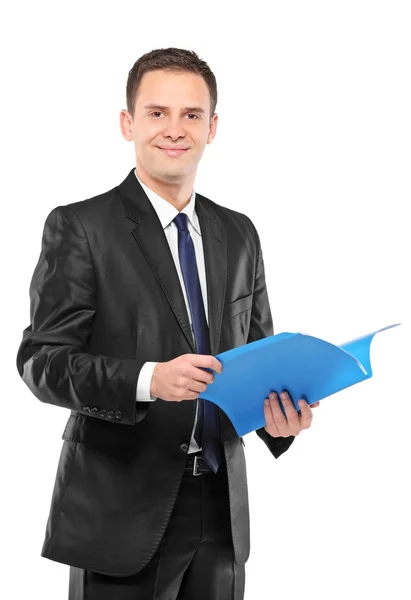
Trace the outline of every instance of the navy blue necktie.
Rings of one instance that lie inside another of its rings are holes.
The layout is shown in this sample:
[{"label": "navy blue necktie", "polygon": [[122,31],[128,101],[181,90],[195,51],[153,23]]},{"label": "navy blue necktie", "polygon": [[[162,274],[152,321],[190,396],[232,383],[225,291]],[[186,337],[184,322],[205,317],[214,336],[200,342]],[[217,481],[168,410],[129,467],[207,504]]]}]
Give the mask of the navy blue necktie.
[{"label": "navy blue necktie", "polygon": [[[194,246],[187,224],[188,218],[186,214],[181,212],[173,219],[178,229],[178,243],[179,257],[190,309],[197,354],[210,355],[209,331],[206,319],[202,294],[198,272]],[[194,437],[202,451],[204,458],[208,465],[215,473],[218,469],[222,457],[221,438],[221,431],[218,411],[218,407],[213,403],[207,400],[198,398],[198,419]]]}]

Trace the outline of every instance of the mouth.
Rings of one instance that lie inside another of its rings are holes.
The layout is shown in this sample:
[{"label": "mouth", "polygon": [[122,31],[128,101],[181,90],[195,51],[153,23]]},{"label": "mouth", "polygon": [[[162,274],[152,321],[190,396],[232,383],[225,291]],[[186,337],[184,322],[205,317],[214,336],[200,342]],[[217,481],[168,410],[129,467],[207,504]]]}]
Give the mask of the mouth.
[{"label": "mouth", "polygon": [[165,148],[157,147],[159,150],[171,157],[177,157],[185,153],[189,149],[169,149]]}]

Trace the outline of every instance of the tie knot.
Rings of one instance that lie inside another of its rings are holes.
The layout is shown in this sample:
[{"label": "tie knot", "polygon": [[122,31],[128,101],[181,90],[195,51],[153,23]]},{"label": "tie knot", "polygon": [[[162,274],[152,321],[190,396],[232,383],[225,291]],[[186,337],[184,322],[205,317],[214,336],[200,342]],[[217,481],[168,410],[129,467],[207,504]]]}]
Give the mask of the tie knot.
[{"label": "tie knot", "polygon": [[179,231],[188,231],[188,218],[187,214],[180,212],[179,213],[174,219],[174,221]]}]

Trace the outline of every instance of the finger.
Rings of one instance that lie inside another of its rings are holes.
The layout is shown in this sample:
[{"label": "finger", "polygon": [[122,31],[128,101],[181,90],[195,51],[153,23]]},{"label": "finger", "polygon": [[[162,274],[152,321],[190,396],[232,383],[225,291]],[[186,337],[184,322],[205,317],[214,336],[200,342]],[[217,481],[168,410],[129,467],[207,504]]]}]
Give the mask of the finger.
[{"label": "finger", "polygon": [[[288,423],[289,427],[291,431],[296,432],[300,430],[300,419],[298,413],[290,396],[285,389],[280,395],[281,400],[282,400]],[[295,435],[295,433],[290,433],[290,435]]]},{"label": "finger", "polygon": [[204,369],[192,366],[191,368],[187,370],[187,376],[196,381],[208,384],[213,382],[215,377],[214,373]]},{"label": "finger", "polygon": [[275,423],[278,428],[280,435],[284,437],[288,437],[290,435],[288,422],[286,416],[281,409],[278,396],[275,392],[271,392],[269,396],[270,400],[271,408],[273,414],[273,418]]},{"label": "finger", "polygon": [[213,359],[211,368],[218,373],[221,373],[223,369],[223,365],[221,361],[215,357],[212,357]]},{"label": "finger", "polygon": [[271,405],[269,399],[266,398],[264,402],[264,414],[266,422],[266,429],[270,435],[277,437],[280,435],[278,428],[274,420]]},{"label": "finger", "polygon": [[301,410],[300,423],[301,428],[303,429],[307,429],[311,425],[312,417],[313,417],[311,408],[309,404],[305,401],[301,399],[298,403],[299,406]]},{"label": "finger", "polygon": [[189,391],[197,394],[197,397],[202,393],[206,391],[207,387],[205,383],[193,380],[189,382],[188,382],[187,386]]},{"label": "finger", "polygon": [[185,354],[185,360],[191,364],[198,368],[206,369],[210,369],[220,373],[222,372],[223,366],[221,362],[215,357],[211,355],[201,354]]},{"label": "finger", "polygon": [[309,405],[311,406],[309,407],[314,408],[320,405],[320,402],[318,401],[312,404]]}]

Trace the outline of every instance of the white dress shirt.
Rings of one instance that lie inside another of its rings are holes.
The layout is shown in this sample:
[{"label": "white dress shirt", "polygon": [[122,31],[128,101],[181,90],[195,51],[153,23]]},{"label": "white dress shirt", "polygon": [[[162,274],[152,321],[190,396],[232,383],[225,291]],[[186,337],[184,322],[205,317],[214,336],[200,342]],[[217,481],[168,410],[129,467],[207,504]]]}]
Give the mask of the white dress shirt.
[{"label": "white dress shirt", "polygon": [[[162,226],[172,254],[176,267],[185,301],[190,322],[192,326],[192,320],[186,291],[178,253],[178,229],[173,219],[180,213],[175,207],[144,184],[138,177],[135,169],[135,174],[138,180],[152,204],[157,214]],[[208,325],[208,314],[206,280],[204,257],[201,233],[198,217],[195,208],[195,192],[194,187],[189,203],[180,211],[188,215],[188,228],[194,245],[199,276],[206,318]],[[145,362],[137,380],[136,401],[155,401],[156,397],[150,395],[150,388],[152,375],[156,362]],[[197,406],[194,424],[191,436],[188,453],[196,452],[202,449],[197,444],[193,436],[197,422],[198,410]]]}]

